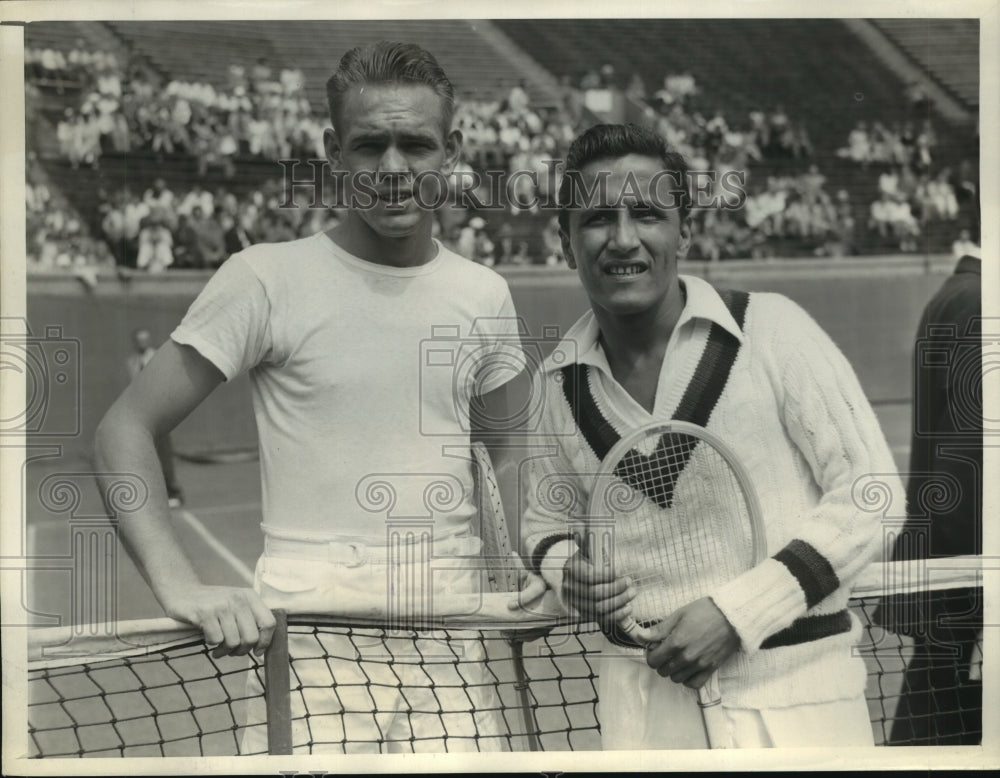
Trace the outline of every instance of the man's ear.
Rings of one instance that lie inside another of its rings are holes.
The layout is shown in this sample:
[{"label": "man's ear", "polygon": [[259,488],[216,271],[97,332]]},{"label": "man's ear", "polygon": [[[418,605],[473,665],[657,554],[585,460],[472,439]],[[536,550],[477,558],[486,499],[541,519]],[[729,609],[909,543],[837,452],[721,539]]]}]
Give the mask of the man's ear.
[{"label": "man's ear", "polygon": [[565,258],[568,266],[573,269],[576,269],[577,265],[571,248],[569,236],[561,227],[559,233]]},{"label": "man's ear", "polygon": [[340,170],[342,166],[341,163],[341,148],[336,131],[332,128],[325,128],[323,138],[325,151],[329,162],[333,170]]},{"label": "man's ear", "polygon": [[690,249],[692,237],[690,223],[686,217],[682,222],[680,228],[680,239],[675,256],[677,260],[683,260]]},{"label": "man's ear", "polygon": [[454,129],[448,134],[445,140],[445,158],[440,171],[446,176],[450,175],[453,171],[460,159],[463,142],[463,137],[460,130]]}]

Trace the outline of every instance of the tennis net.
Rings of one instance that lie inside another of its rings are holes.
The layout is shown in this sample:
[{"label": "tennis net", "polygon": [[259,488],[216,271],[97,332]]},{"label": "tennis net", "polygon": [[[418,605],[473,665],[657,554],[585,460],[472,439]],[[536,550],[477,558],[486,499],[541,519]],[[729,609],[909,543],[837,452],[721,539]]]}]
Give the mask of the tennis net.
[{"label": "tennis net", "polygon": [[[534,612],[508,610],[506,593],[436,602],[434,616],[415,617],[405,626],[373,617],[370,604],[356,603],[352,612],[338,617],[280,613],[276,640],[264,661],[241,656],[214,660],[196,631],[170,620],[118,624],[110,636],[86,629],[38,629],[30,638],[28,714],[31,757],[230,755],[260,753],[600,749],[600,726],[597,716],[597,670],[602,638],[594,626],[559,620],[551,602]],[[968,614],[981,602],[982,588],[978,557],[873,565],[855,589],[851,608],[862,622],[864,639],[857,649],[868,665],[868,703],[876,744],[946,744],[977,739],[981,724],[981,644],[950,644],[926,624],[932,613]],[[317,667],[329,680],[316,684]]]}]

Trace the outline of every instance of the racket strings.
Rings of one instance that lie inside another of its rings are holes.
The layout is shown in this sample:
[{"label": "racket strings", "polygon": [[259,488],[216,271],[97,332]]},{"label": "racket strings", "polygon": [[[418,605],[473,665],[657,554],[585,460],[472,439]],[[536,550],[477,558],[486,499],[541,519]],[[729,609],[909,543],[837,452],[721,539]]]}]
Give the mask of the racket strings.
[{"label": "racket strings", "polygon": [[708,595],[714,588],[734,578],[750,566],[750,540],[746,499],[739,481],[726,459],[711,445],[687,434],[667,433],[640,442],[625,454],[613,472],[634,492],[629,500],[618,496],[611,504],[615,575],[630,577],[638,594],[632,604],[634,617],[640,622],[653,623],[682,606]]}]

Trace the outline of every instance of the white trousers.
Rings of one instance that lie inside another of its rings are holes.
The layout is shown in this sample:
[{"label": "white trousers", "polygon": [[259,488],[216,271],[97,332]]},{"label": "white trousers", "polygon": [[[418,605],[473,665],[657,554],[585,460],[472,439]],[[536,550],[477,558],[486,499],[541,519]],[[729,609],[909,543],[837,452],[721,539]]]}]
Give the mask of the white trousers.
[{"label": "white trousers", "polygon": [[[606,643],[600,661],[599,696],[599,715],[602,727],[602,746],[603,750],[660,749],[697,749],[709,748],[695,691],[660,676],[639,656],[624,656]],[[723,707],[729,723],[730,748],[859,747],[873,746],[873,735],[864,696],[854,699],[759,710]]]},{"label": "white trousers", "polygon": [[[440,632],[422,632],[419,637],[408,631],[354,630],[351,636],[324,631],[313,634],[290,633],[292,739],[295,753],[350,753],[502,751],[506,749],[505,730],[497,692],[491,684],[482,643],[450,631],[447,642]],[[257,565],[255,587],[266,603],[270,594],[306,593],[320,582],[348,598],[387,591],[387,566],[377,558],[384,549],[372,547],[372,562],[359,565],[288,556],[263,555]],[[435,549],[433,591],[467,593],[479,591],[480,573],[467,558],[442,559]],[[241,754],[267,753],[263,691],[255,673],[248,679],[248,721],[241,745]],[[427,569],[409,570],[404,562],[401,569],[392,570],[393,581],[428,581]],[[462,538],[460,554],[478,553],[479,541],[475,538]]]}]

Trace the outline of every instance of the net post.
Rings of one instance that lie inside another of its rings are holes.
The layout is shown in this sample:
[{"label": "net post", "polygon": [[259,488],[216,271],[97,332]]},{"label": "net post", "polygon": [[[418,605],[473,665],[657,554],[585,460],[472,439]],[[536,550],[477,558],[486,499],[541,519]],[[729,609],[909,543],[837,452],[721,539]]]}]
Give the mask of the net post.
[{"label": "net post", "polygon": [[515,635],[509,641],[512,653],[513,662],[516,678],[516,685],[525,725],[527,738],[530,751],[534,752],[542,750],[538,734],[539,728],[529,696],[529,684],[523,661],[523,642]]},{"label": "net post", "polygon": [[267,722],[268,753],[272,755],[292,755],[292,735],[290,701],[290,663],[288,647],[287,616],[286,611],[278,609],[273,612],[276,623],[272,639],[265,656],[265,698]]}]

